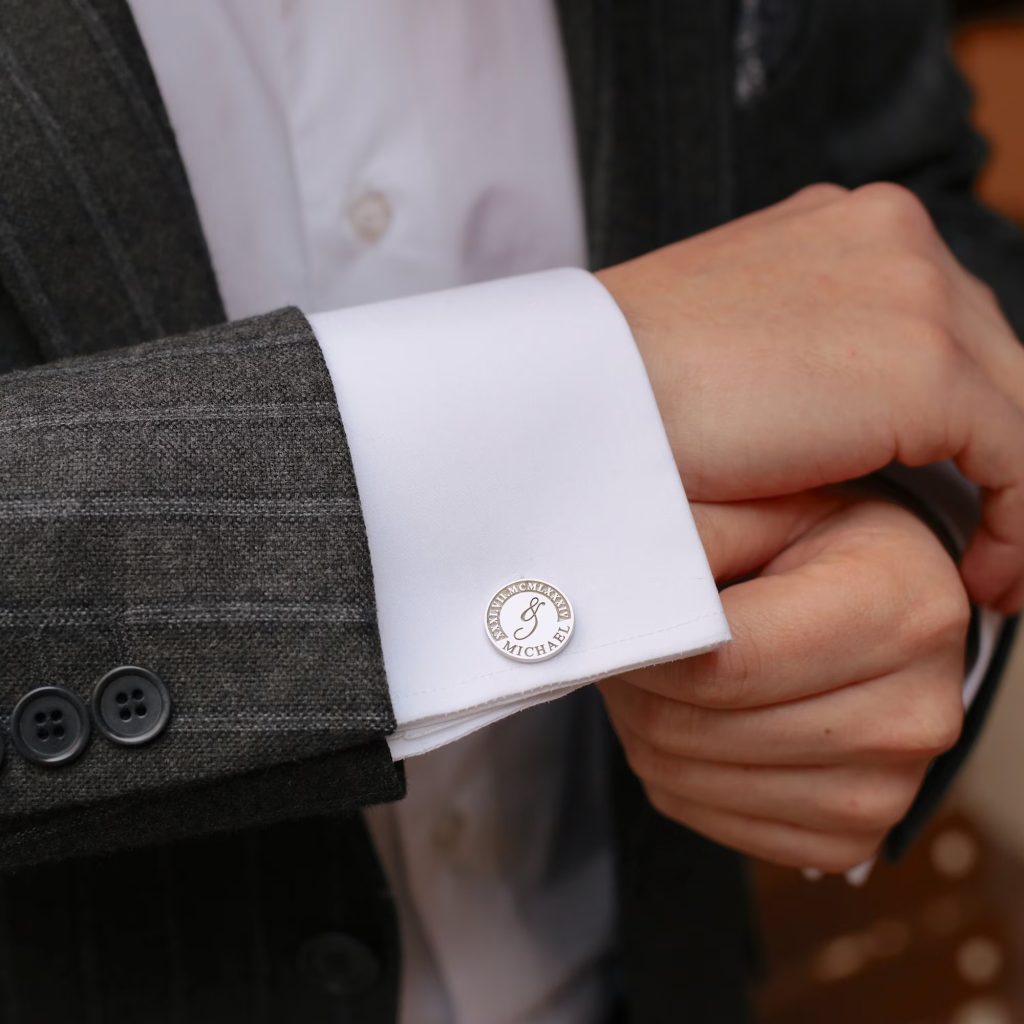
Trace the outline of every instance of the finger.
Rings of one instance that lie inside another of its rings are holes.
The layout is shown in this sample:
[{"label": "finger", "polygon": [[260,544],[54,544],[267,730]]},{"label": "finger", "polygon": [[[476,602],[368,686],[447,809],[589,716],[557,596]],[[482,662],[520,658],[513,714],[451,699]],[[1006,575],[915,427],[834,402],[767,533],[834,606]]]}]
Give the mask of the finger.
[{"label": "finger", "polygon": [[[905,200],[899,203],[900,217],[907,218],[900,236],[901,247],[916,252],[918,259],[904,266],[910,276],[895,279],[890,275],[882,275],[878,281],[890,295],[894,287],[900,290],[943,330],[950,330],[964,349],[983,369],[993,386],[1020,408],[1024,408],[1024,348],[1003,313],[998,299],[992,289],[963,266],[936,228],[932,216],[916,198],[907,206]],[[876,254],[875,262],[882,267],[892,250],[888,231],[883,234],[884,253]],[[893,202],[892,186],[883,184],[880,192],[887,205]],[[878,235],[868,232],[864,238],[871,244],[878,244]],[[878,184],[858,191],[880,195]],[[864,208],[849,202],[843,206],[847,212]]]},{"label": "finger", "polygon": [[774,706],[734,710],[709,709],[658,696],[617,677],[600,683],[614,725],[643,737],[656,748],[672,756],[726,763],[786,766],[914,762],[939,755],[956,741],[962,724],[961,667],[933,660],[899,673],[866,682],[855,683],[829,693]]},{"label": "finger", "polygon": [[1021,580],[1007,590],[1000,598],[998,606],[1003,609],[1007,610],[1007,614],[1012,614],[1024,608],[1024,580]]},{"label": "finger", "polygon": [[722,844],[771,862],[798,868],[813,867],[822,871],[836,873],[846,871],[874,855],[881,837],[809,830],[783,822],[765,820],[692,804],[652,789],[648,794],[653,806],[667,816]]},{"label": "finger", "polygon": [[744,502],[713,504],[693,502],[691,508],[698,531],[716,581],[724,582],[747,575],[759,569],[842,504],[838,496],[824,492],[805,492],[787,497]]},{"label": "finger", "polygon": [[983,534],[981,528],[971,540],[961,561],[961,570],[966,588],[975,602],[1008,615],[1018,614],[1024,606],[1024,583],[1017,569],[1019,559],[1016,540],[998,536],[994,527],[988,526]]},{"label": "finger", "polygon": [[[903,395],[902,413],[912,417],[902,425],[901,458],[912,466],[954,456],[964,473],[989,492],[984,503],[984,523],[964,564],[964,575],[973,599],[1009,613],[1020,611],[1024,578],[1024,482],[1024,348],[1005,316],[993,291],[962,266],[934,227],[916,236],[922,258],[917,267],[928,268],[911,279],[923,309],[937,307],[943,317],[937,332],[952,335],[965,358],[958,362],[931,358],[931,373],[918,373],[913,361],[903,361],[903,370],[888,374],[895,388],[889,400],[897,403]],[[949,404],[935,398],[945,390],[943,379],[929,380],[936,368],[954,378],[953,407],[960,426],[951,426]],[[921,409],[928,409],[932,422],[929,429],[912,436],[922,423]],[[919,456],[908,441],[924,442],[925,450]],[[921,395],[907,373],[925,382]],[[906,240],[914,245],[915,232],[908,232]],[[949,444],[959,434],[960,441]]]},{"label": "finger", "polygon": [[[1024,411],[1024,347],[1014,333],[989,289],[958,265],[950,254],[950,274],[954,281],[958,299],[955,316],[957,337],[974,358],[990,382],[1019,410]],[[983,542],[972,550],[971,559],[965,559],[964,573],[975,599],[1010,614],[1020,611],[1024,601],[1024,577],[1015,570],[1018,557],[1014,540],[999,535],[996,525],[989,529]],[[989,521],[997,523],[1018,515],[1018,505],[1012,494],[990,497]],[[1001,511],[996,501],[1009,505],[1008,511]],[[1017,442],[1024,447],[1023,435]]]},{"label": "finger", "polygon": [[907,662],[907,631],[892,628],[904,618],[908,591],[889,575],[872,576],[855,563],[840,559],[776,575],[762,576],[726,589],[721,596],[733,641],[712,653],[626,674],[625,678],[634,685],[664,697],[707,708],[732,709],[756,708],[804,698],[888,673]]},{"label": "finger", "polygon": [[958,268],[950,272],[955,276],[954,289],[958,299],[954,314],[954,328],[957,338],[983,369],[991,382],[1019,408],[1024,409],[1024,347],[1000,309],[997,302],[985,286]]},{"label": "finger", "polygon": [[935,238],[939,261],[955,300],[953,315],[955,336],[982,367],[992,383],[1020,408],[1024,408],[1024,346],[1005,316],[994,292],[961,264],[937,232]]},{"label": "finger", "polygon": [[761,576],[725,589],[722,599],[733,637],[731,643],[711,653],[625,674],[630,683],[662,696],[709,708],[749,708],[796,700],[894,671],[923,655],[943,650],[952,658],[961,659],[970,609],[956,570],[934,536],[899,508],[874,502],[828,517],[829,529],[811,530],[769,563]]},{"label": "finger", "polygon": [[965,367],[965,375],[973,379],[964,382],[959,441],[953,454],[954,461],[965,475],[983,488],[982,515],[981,522],[963,557],[961,571],[969,592],[975,600],[1009,614],[1022,610],[1014,598],[1024,574],[1024,414],[1016,405],[981,378],[981,370],[970,371]]},{"label": "finger", "polygon": [[[929,260],[936,257],[945,282],[937,291],[949,290],[953,298],[950,329],[975,369],[972,374],[965,365],[963,373],[977,382],[971,389],[983,395],[992,389],[998,394],[997,413],[1011,423],[1016,412],[1016,438],[1004,433],[1003,442],[1007,456],[1001,470],[984,452],[993,450],[990,440],[971,441],[971,447],[958,456],[962,467],[969,458],[979,467],[973,479],[991,492],[985,503],[985,523],[964,564],[964,578],[974,599],[1008,613],[1018,612],[1024,602],[1024,557],[1019,529],[1014,530],[1024,504],[1024,489],[1017,475],[1024,455],[1024,431],[1021,417],[1024,413],[1024,347],[1006,318],[993,291],[961,265],[937,232],[933,232],[930,245],[925,254]],[[997,477],[1010,475],[1010,482],[992,482],[990,475],[994,469]]]},{"label": "finger", "polygon": [[653,748],[638,737],[629,736],[627,745],[630,767],[648,784],[689,803],[763,819],[783,821],[809,829],[855,833],[874,833],[885,830],[901,819],[914,799],[928,763],[925,759],[913,764],[787,767],[739,765],[675,758]]},{"label": "finger", "polygon": [[983,489],[982,520],[961,565],[964,580],[974,600],[998,607],[998,600],[1024,576],[1024,412],[989,381],[982,368],[967,355],[922,344],[915,351],[920,358],[905,360],[893,355],[886,373],[875,372],[875,383],[889,410],[875,408],[873,413],[892,425],[895,447],[884,461],[896,460],[908,466],[921,466],[951,457],[963,474]]},{"label": "finger", "polygon": [[804,214],[833,205],[849,197],[851,191],[844,186],[830,182],[819,182],[804,187],[786,198],[758,212],[766,219],[776,220],[797,214]]}]

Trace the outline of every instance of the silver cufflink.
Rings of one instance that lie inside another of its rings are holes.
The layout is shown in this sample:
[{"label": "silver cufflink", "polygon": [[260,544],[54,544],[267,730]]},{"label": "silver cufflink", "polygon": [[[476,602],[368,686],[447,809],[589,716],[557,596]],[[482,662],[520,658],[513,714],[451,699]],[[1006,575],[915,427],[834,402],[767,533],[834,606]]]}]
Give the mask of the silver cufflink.
[{"label": "silver cufflink", "polygon": [[573,634],[574,616],[572,605],[565,593],[543,580],[521,579],[508,584],[497,591],[488,602],[485,614],[485,627],[488,638],[498,652],[514,661],[531,662],[546,660],[560,653],[567,645]]}]

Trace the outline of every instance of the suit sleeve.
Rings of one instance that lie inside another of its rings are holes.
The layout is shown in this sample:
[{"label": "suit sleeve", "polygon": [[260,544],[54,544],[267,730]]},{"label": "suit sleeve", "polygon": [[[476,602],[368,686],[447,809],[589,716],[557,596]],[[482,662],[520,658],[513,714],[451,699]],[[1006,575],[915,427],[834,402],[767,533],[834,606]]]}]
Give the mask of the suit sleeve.
[{"label": "suit sleeve", "polygon": [[[729,640],[728,627],[645,370],[623,315],[597,280],[581,270],[563,269],[306,317],[291,309],[114,352],[58,362],[0,377],[0,428],[10,440],[0,456],[7,575],[0,589],[0,626],[11,643],[0,681],[0,708],[15,708],[7,727],[14,747],[0,776],[0,864],[19,862],[371,804],[401,795],[401,770],[390,762],[440,746],[499,718],[617,672],[707,651]],[[75,760],[63,757],[76,718],[71,693],[94,724],[92,741]],[[40,684],[60,687],[66,718],[52,723],[37,692]],[[174,708],[167,728],[143,744],[166,701],[154,676],[165,684]],[[516,603],[530,592],[537,637],[526,631]]]},{"label": "suit sleeve", "polygon": [[[833,51],[841,62],[832,120],[827,142],[833,179],[852,188],[876,180],[894,180],[913,190],[927,206],[938,228],[960,261],[993,288],[1018,337],[1024,337],[1024,234],[982,204],[974,193],[975,181],[987,155],[986,145],[970,125],[971,93],[956,68],[949,50],[949,20],[946,4],[925,0],[901,6],[897,17],[885,2],[865,0],[844,7]],[[935,761],[910,812],[888,837],[886,853],[898,858],[927,824],[979,736],[1004,671],[1017,620],[1005,622],[986,655],[990,660],[967,712],[963,734],[955,747]],[[968,673],[979,653],[979,614],[976,608],[969,645]]]},{"label": "suit sleeve", "polygon": [[[292,309],[132,347],[0,375],[0,637],[0,698],[7,750],[0,772],[0,867],[371,804],[402,795],[401,769],[393,764],[384,738],[394,727],[376,623],[370,561],[348,446],[322,353],[305,318]],[[80,696],[93,723],[91,744],[73,763],[49,767],[34,763],[12,750],[10,711],[28,691],[51,684]],[[132,748],[99,737],[91,694],[96,681],[119,664],[143,666],[166,683],[172,704],[169,726],[154,742]]]}]

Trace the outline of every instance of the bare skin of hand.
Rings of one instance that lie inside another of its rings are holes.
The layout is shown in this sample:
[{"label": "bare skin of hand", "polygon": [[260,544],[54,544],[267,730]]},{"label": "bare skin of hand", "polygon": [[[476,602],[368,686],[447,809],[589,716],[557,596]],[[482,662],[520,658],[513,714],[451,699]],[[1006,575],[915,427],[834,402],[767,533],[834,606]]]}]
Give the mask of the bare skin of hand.
[{"label": "bare skin of hand", "polygon": [[870,858],[889,828],[905,814],[932,759],[955,743],[962,724],[961,692],[969,602],[954,564],[928,528],[915,515],[895,505],[815,494],[749,503],[693,506],[716,580],[731,580],[765,566],[758,576],[726,588],[721,595],[735,639],[711,654],[628,673],[599,685],[629,762],[656,809],[723,844],[776,863],[839,873]]},{"label": "bare skin of hand", "polygon": [[897,185],[877,184],[851,192],[835,186],[814,186],[779,204],[711,231],[601,272],[599,276],[627,318],[643,357],[690,499],[719,502],[789,494],[865,475],[896,460],[912,467],[950,458],[984,490],[983,521],[963,560],[961,572],[973,599],[1011,613],[1024,605],[1024,352],[989,289],[956,263],[919,201]]}]

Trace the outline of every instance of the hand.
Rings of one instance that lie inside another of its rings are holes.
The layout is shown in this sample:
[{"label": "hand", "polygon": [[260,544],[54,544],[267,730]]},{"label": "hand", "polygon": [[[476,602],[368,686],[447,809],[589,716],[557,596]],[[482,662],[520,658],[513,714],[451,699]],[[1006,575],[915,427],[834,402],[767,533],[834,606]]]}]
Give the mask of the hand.
[{"label": "hand", "polygon": [[628,319],[646,365],[689,496],[701,501],[726,501],[787,494],[864,475],[896,460],[912,466],[953,458],[966,475],[985,489],[983,523],[963,559],[962,574],[974,599],[1010,612],[1024,605],[1024,353],[988,288],[956,264],[918,200],[898,186],[881,184],[850,192],[835,186],[815,186],[778,205],[598,274]]},{"label": "hand", "polygon": [[722,597],[734,635],[732,643],[707,655],[632,672],[600,683],[610,718],[652,804],[664,814],[724,844],[780,864],[839,872],[865,861],[908,808],[932,759],[954,743],[961,727],[964,651],[969,604],[953,563],[927,527],[903,508],[874,501],[849,505],[834,497],[811,495],[738,505],[693,507],[717,579],[734,579],[768,561],[760,576],[724,589]]}]

